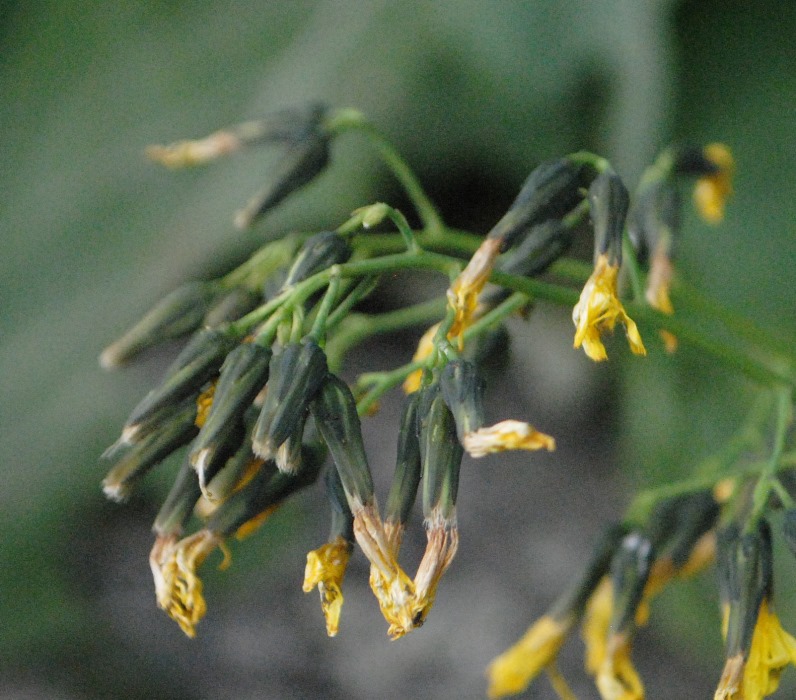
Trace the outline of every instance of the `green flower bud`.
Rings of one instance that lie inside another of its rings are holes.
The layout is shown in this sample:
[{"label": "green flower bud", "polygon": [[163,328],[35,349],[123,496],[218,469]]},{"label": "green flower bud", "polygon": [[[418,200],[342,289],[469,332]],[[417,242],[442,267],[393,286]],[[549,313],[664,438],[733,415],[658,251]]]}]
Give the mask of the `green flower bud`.
[{"label": "green flower bud", "polygon": [[255,343],[243,343],[229,353],[223,363],[207,417],[192,447],[190,458],[198,472],[203,473],[216,453],[228,443],[239,426],[244,414],[267,381],[272,351]]},{"label": "green flower bud", "polygon": [[119,501],[124,500],[128,495],[134,483],[142,477],[150,469],[159,463],[177,449],[190,442],[199,430],[194,423],[196,414],[195,406],[186,405],[179,413],[175,414],[167,424],[160,429],[151,433],[132,447],[115,465],[109,472],[103,481],[103,489],[107,497]]},{"label": "green flower bud", "polygon": [[313,236],[306,241],[297,255],[282,286],[282,289],[290,288],[315,274],[332,266],[347,261],[353,252],[347,240],[338,234],[330,231],[324,231]]},{"label": "green flower bud", "polygon": [[338,471],[351,510],[356,514],[364,506],[374,503],[373,482],[363,444],[360,422],[356,407],[356,402],[347,384],[335,375],[328,374],[310,407],[318,431],[327,446]]},{"label": "green flower bud", "polygon": [[412,507],[416,498],[421,476],[421,466],[417,411],[419,400],[419,392],[414,392],[406,397],[400,422],[396,466],[387,501],[385,520],[394,522],[400,526],[407,522]]},{"label": "green flower bud", "polygon": [[275,456],[277,448],[285,442],[303,418],[311,401],[318,391],[328,371],[325,354],[314,341],[306,340],[301,343],[293,343],[286,346],[282,352],[274,355],[270,364],[270,374],[265,401],[253,434],[253,445],[256,455],[269,459]]},{"label": "green flower bud", "polygon": [[644,264],[659,250],[671,261],[677,253],[675,248],[680,228],[681,202],[674,182],[670,180],[654,180],[640,190],[628,219],[628,232],[640,262]]},{"label": "green flower bud", "polygon": [[426,518],[438,517],[445,521],[452,520],[455,516],[455,507],[463,448],[457,438],[455,419],[441,395],[438,394],[431,403],[427,420],[421,421],[420,445],[423,475],[423,511]]},{"label": "green flower bud", "polygon": [[287,151],[275,167],[271,182],[262,192],[250,201],[236,217],[235,222],[239,228],[247,228],[259,217],[274,207],[292,193],[312,181],[326,166],[329,160],[330,136],[322,128],[320,123],[326,113],[324,107],[318,107],[311,116],[304,130],[291,141]]},{"label": "green flower bud", "polygon": [[560,219],[573,209],[582,199],[581,188],[585,185],[592,170],[589,165],[566,158],[543,162],[530,174],[517,197],[507,212],[488,234],[488,238],[502,240],[502,251],[507,249],[529,228],[550,219]]},{"label": "green flower bud", "polygon": [[223,324],[236,321],[259,306],[263,301],[263,294],[241,287],[232,289],[222,296],[214,303],[205,316],[203,324],[208,327],[214,328]]},{"label": "green flower bud", "polygon": [[485,389],[485,385],[479,374],[475,364],[466,360],[455,360],[447,364],[441,372],[440,383],[442,395],[455,420],[458,439],[463,443],[465,435],[481,428],[484,424],[483,394]]},{"label": "green flower bud", "polygon": [[332,541],[338,536],[342,537],[349,543],[354,544],[353,516],[347,501],[345,492],[337,469],[332,468],[326,470],[325,477],[326,492],[331,508],[331,523],[328,541]]},{"label": "green flower bud", "polygon": [[144,350],[163,342],[183,336],[196,330],[201,324],[205,315],[218,295],[218,289],[213,283],[199,282],[192,282],[182,286],[165,297],[136,324],[121,337],[105,349],[100,356],[100,365],[106,369],[115,368],[127,362]]},{"label": "green flower bud", "polygon": [[181,535],[184,527],[190,517],[197,502],[201,495],[201,492],[196,473],[191,464],[190,460],[186,458],[181,465],[174,483],[153,524],[153,531],[158,535]]}]

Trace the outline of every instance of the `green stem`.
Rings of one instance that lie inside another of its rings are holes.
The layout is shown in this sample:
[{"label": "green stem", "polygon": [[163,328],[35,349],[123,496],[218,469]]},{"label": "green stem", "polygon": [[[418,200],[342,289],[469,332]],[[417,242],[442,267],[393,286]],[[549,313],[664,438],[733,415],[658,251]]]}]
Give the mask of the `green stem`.
[{"label": "green stem", "polygon": [[358,131],[367,137],[378,152],[382,160],[400,182],[416,209],[425,229],[434,237],[443,236],[445,229],[444,224],[436,208],[426,194],[417,178],[404,159],[380,131],[357,109],[336,110],[328,119],[325,127],[332,133],[340,134],[349,131]]},{"label": "green stem", "polygon": [[340,288],[341,279],[339,274],[334,274],[334,266],[331,270],[332,275],[325,294],[320,304],[309,335],[313,338],[320,344],[326,338],[326,327],[329,314],[337,299]]}]

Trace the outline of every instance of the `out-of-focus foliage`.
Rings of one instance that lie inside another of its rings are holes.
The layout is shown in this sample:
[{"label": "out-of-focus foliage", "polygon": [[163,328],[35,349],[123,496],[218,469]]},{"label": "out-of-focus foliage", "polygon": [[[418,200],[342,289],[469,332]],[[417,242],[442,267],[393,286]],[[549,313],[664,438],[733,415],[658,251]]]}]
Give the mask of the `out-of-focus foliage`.
[{"label": "out-of-focus foliage", "polygon": [[[333,165],[321,179],[249,233],[232,228],[232,212],[256,191],[270,157],[252,152],[194,172],[173,174],[148,165],[141,156],[145,144],[203,135],[222,125],[311,99],[360,108],[384,128],[441,203],[449,222],[483,231],[505,210],[527,172],[540,160],[583,148],[605,154],[631,183],[658,148],[673,138],[730,143],[738,162],[737,192],[723,227],[713,230],[688,220],[680,257],[681,275],[725,303],[785,333],[794,333],[792,267],[796,255],[794,179],[796,103],[796,6],[789,3],[659,2],[652,0],[501,2],[462,0],[419,2],[308,0],[285,3],[90,3],[63,0],[37,3],[7,2],[0,7],[0,237],[5,252],[0,260],[0,374],[2,378],[0,516],[5,541],[0,548],[0,674],[10,685],[31,683],[49,698],[62,686],[75,697],[205,697],[200,690],[176,685],[189,676],[190,651],[174,664],[162,649],[175,644],[170,632],[149,638],[149,654],[141,653],[142,628],[130,622],[141,611],[97,602],[136,584],[121,576],[100,584],[98,568],[125,560],[127,546],[146,551],[145,523],[155,509],[138,501],[125,514],[102,503],[97,458],[136,399],[160,372],[157,357],[116,377],[100,373],[95,359],[100,349],[156,299],[186,279],[211,275],[276,230],[313,228],[339,221],[353,208],[392,191],[366,147],[350,140],[335,145]],[[680,475],[730,433],[744,409],[747,385],[724,375],[684,346],[678,356],[592,369],[601,380],[624,376],[620,421],[609,424],[608,448],[618,447],[633,485]],[[578,357],[563,359],[550,388],[571,393],[586,366]],[[462,688],[476,698],[489,649],[456,674]],[[223,586],[239,593],[258,556],[241,554]],[[335,682],[343,695],[369,697],[365,679]],[[107,525],[111,519],[132,518],[125,539]],[[406,663],[412,653],[388,647],[384,659],[395,653]],[[263,549],[286,538],[270,534]],[[703,597],[690,602],[695,609],[709,605]],[[719,669],[718,633],[712,665]],[[715,627],[716,613],[703,613]]]}]

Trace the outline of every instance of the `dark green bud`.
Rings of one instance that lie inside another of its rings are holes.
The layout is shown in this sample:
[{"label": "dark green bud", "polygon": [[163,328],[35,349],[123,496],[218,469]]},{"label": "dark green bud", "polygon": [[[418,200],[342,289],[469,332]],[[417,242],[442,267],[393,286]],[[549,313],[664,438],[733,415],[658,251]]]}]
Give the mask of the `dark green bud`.
[{"label": "dark green bud", "polygon": [[309,404],[318,391],[328,372],[326,358],[322,349],[314,341],[306,340],[300,343],[292,343],[286,346],[282,352],[274,355],[271,360],[266,398],[253,434],[253,446],[256,454],[267,459],[274,457],[279,446],[286,441],[306,414]]},{"label": "dark green bud", "polygon": [[483,394],[485,389],[485,385],[479,374],[475,364],[466,360],[455,360],[448,363],[441,372],[440,381],[441,392],[445,402],[455,418],[458,440],[463,443],[465,435],[481,428],[484,424]]},{"label": "dark green bud", "polygon": [[327,446],[338,471],[351,510],[356,513],[364,505],[370,504],[374,501],[372,477],[365,452],[361,431],[361,426],[354,397],[346,383],[335,375],[328,374],[317,395],[309,406],[318,431]]},{"label": "dark green bud", "polygon": [[716,174],[720,171],[720,166],[706,156],[703,148],[692,146],[681,146],[676,150],[674,158],[673,172],[677,175],[693,176],[697,177]]},{"label": "dark green bud", "polygon": [[532,172],[525,182],[519,194],[507,212],[488,234],[489,238],[502,240],[502,250],[507,250],[524,233],[531,227],[551,219],[560,219],[572,210],[582,199],[581,188],[587,184],[588,177],[593,170],[587,164],[564,158],[543,162]]},{"label": "dark green bud", "polygon": [[247,413],[244,421],[244,439],[237,450],[211,479],[207,479],[203,487],[204,493],[208,499],[215,502],[226,499],[235,489],[253,463],[259,460],[251,449],[251,443],[245,437],[250,434],[252,426],[256,420],[258,413],[253,407]]},{"label": "dark green bud", "polygon": [[605,171],[598,174],[589,186],[588,197],[595,241],[595,259],[601,255],[606,255],[611,264],[617,264],[621,263],[622,245],[622,238],[629,205],[629,194],[621,179],[613,171]]},{"label": "dark green bud", "polygon": [[127,421],[126,426],[134,425],[141,422],[162,408],[191,396],[198,396],[203,385],[215,376],[225,357],[238,342],[220,330],[206,329],[195,334],[173,363],[167,370],[160,386],[149,392],[133,411]]},{"label": "dark green bud", "polygon": [[611,571],[614,596],[611,630],[616,633],[632,629],[636,612],[641,601],[654,558],[654,550],[649,540],[636,531],[625,536],[611,563]]},{"label": "dark green bud", "polygon": [[197,502],[201,495],[201,492],[196,473],[187,457],[181,465],[174,483],[155,520],[152,530],[158,535],[177,535],[181,534],[185,525],[190,517]]},{"label": "dark green bud", "polygon": [[345,238],[334,232],[324,231],[313,236],[306,241],[298,253],[281,288],[287,289],[301,282],[315,274],[332,266],[347,261],[352,253],[351,246]]},{"label": "dark green bud", "polygon": [[406,523],[415,500],[421,476],[421,466],[417,411],[419,400],[419,392],[415,392],[406,397],[400,422],[396,466],[387,501],[385,520],[391,521],[401,524]]},{"label": "dark green bud", "polygon": [[614,556],[627,532],[626,528],[620,524],[613,524],[605,529],[593,549],[584,571],[580,578],[556,601],[550,613],[555,619],[562,620],[573,614],[578,620],[582,615],[588,601],[604,576],[608,573]]},{"label": "dark green bud", "polygon": [[719,504],[715,500],[710,489],[690,494],[679,500],[679,506],[675,512],[675,526],[664,540],[658,542],[654,537],[650,536],[652,543],[659,555],[666,554],[670,556],[675,569],[680,569],[686,564],[697,542],[701,537],[715,526],[720,512]]},{"label": "dark green bud", "polygon": [[486,331],[469,341],[465,349],[466,358],[475,363],[480,370],[490,376],[492,372],[497,372],[506,368],[510,354],[511,336],[504,323]]},{"label": "dark green bud", "polygon": [[438,515],[445,520],[451,520],[455,514],[455,506],[458,488],[460,466],[463,454],[463,448],[456,436],[456,425],[453,415],[441,395],[437,395],[431,403],[427,421],[421,421],[420,445],[423,476],[423,510],[426,518]]},{"label": "dark green bud", "polygon": [[113,467],[103,481],[105,495],[114,500],[124,500],[132,487],[147,471],[159,463],[176,450],[191,441],[198,431],[194,422],[196,414],[196,408],[187,404],[180,413],[174,415],[166,426],[150,434],[132,447]]},{"label": "dark green bud", "polygon": [[289,436],[279,447],[276,452],[276,461],[278,469],[282,472],[287,473],[295,473],[301,468],[303,453],[302,444],[308,412],[306,410],[300,417],[298,422]]},{"label": "dark green bud", "polygon": [[326,111],[321,107],[314,112],[305,127],[290,143],[286,152],[275,167],[270,184],[258,195],[250,201],[236,217],[235,223],[240,228],[247,228],[258,218],[278,204],[288,196],[314,179],[328,165],[330,137],[323,129],[320,123]]},{"label": "dark green bud", "polygon": [[170,293],[119,339],[105,349],[100,356],[100,365],[106,369],[117,367],[132,359],[142,351],[165,341],[181,337],[199,328],[205,315],[218,295],[218,289],[213,283],[199,282],[191,282]]},{"label": "dark green bud", "polygon": [[223,363],[207,417],[192,447],[190,458],[198,472],[204,472],[218,450],[222,450],[237,430],[245,413],[268,379],[269,364],[272,354],[270,350],[255,343],[243,343],[229,353]]}]

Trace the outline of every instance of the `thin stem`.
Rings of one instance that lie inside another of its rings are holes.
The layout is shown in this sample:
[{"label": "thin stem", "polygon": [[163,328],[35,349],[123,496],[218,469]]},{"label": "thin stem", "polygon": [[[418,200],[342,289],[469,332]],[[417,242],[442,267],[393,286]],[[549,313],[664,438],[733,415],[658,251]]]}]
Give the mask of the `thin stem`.
[{"label": "thin stem", "polygon": [[444,224],[436,208],[426,194],[417,178],[404,159],[380,131],[358,111],[353,109],[337,110],[328,119],[326,127],[330,132],[339,134],[348,131],[359,131],[365,135],[378,152],[382,160],[400,182],[416,209],[425,229],[434,237],[441,237],[445,230]]},{"label": "thin stem", "polygon": [[330,271],[332,275],[326,292],[320,304],[309,335],[319,343],[325,339],[327,321],[331,310],[336,301],[340,288],[341,279],[339,274],[335,274],[335,265]]}]

